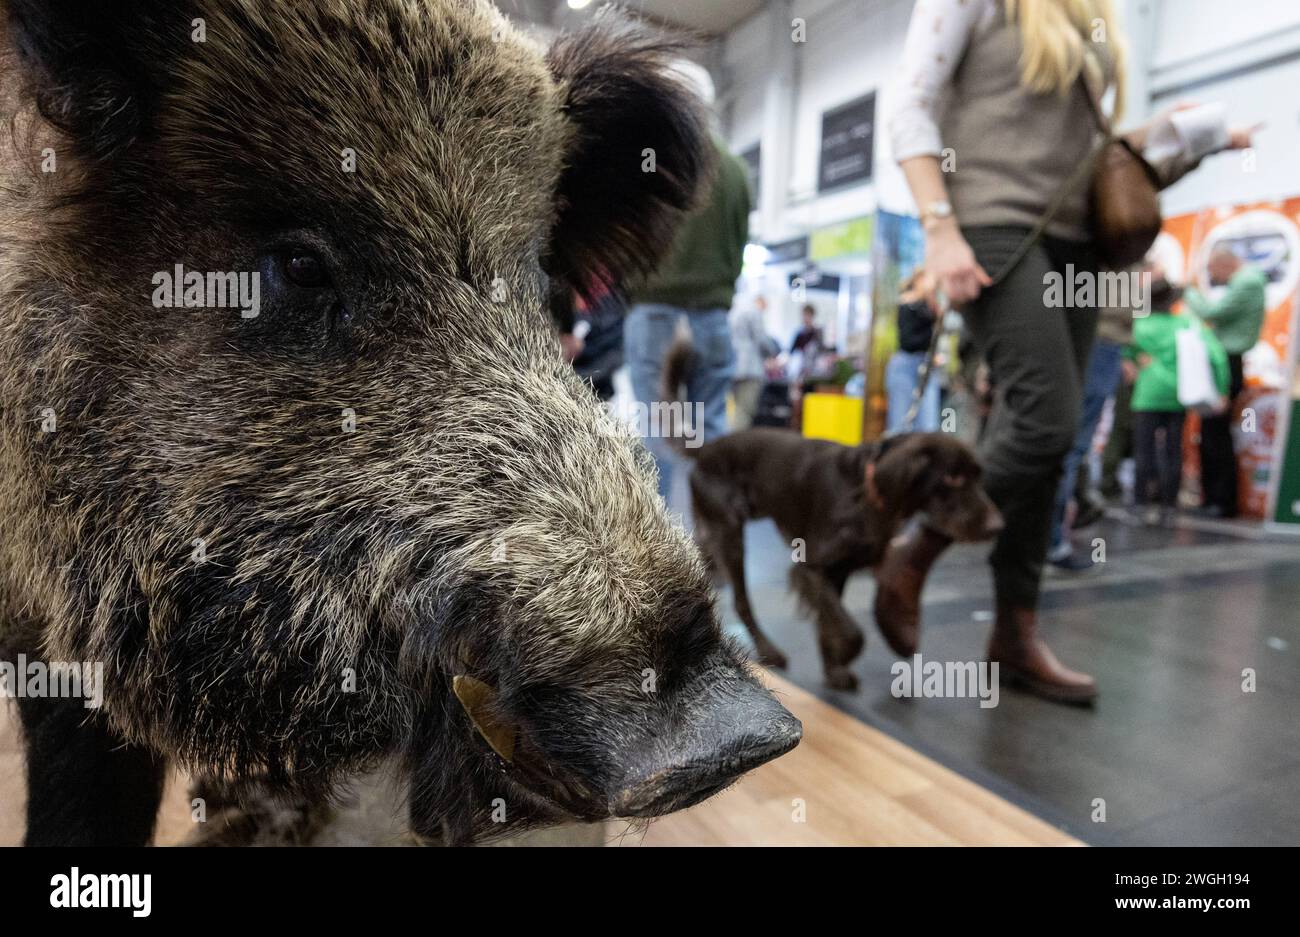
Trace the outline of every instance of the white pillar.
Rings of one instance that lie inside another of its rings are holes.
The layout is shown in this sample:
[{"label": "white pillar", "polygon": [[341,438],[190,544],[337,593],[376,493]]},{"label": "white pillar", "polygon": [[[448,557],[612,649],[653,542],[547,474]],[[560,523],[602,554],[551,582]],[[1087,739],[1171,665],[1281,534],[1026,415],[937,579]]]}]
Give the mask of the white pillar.
[{"label": "white pillar", "polygon": [[765,83],[761,137],[762,165],[759,230],[754,233],[755,238],[771,241],[782,238],[786,234],[779,229],[788,200],[797,87],[797,45],[792,39],[794,13],[791,0],[773,0],[763,14],[767,21],[767,43],[768,67]]},{"label": "white pillar", "polygon": [[1151,106],[1152,69],[1155,61],[1157,32],[1161,19],[1161,10],[1164,0],[1124,0],[1121,11],[1129,45],[1129,58],[1127,92],[1128,107],[1123,124],[1128,127],[1141,122],[1150,116]]}]

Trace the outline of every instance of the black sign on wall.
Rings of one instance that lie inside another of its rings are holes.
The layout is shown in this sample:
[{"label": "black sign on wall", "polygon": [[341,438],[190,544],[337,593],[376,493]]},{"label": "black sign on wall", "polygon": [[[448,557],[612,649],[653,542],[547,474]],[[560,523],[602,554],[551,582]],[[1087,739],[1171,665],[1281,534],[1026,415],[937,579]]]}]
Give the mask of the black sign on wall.
[{"label": "black sign on wall", "polygon": [[823,272],[814,267],[810,267],[801,272],[789,274],[788,279],[789,285],[793,288],[798,280],[807,289],[835,293],[839,292],[842,278],[840,276]]},{"label": "black sign on wall", "polygon": [[805,259],[808,255],[809,240],[806,236],[795,239],[766,245],[768,252],[767,264],[775,264],[792,262]]},{"label": "black sign on wall", "polygon": [[876,92],[867,95],[849,102],[823,114],[818,190],[822,192],[871,180],[873,173],[874,133],[876,113]]}]

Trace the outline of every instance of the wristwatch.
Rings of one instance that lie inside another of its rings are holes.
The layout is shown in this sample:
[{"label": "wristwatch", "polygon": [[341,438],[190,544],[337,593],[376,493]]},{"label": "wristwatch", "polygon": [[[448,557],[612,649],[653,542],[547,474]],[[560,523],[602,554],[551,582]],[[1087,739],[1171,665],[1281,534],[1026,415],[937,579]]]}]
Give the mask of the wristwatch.
[{"label": "wristwatch", "polygon": [[946,200],[941,200],[930,203],[922,210],[921,219],[923,227],[930,228],[933,222],[946,221],[954,216],[953,208],[950,202]]}]

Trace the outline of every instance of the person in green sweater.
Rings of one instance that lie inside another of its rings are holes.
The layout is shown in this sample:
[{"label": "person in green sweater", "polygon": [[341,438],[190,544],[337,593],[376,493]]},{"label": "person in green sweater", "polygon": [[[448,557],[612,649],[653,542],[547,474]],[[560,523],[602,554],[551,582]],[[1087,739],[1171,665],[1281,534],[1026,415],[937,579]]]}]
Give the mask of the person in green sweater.
[{"label": "person in green sweater", "polygon": [[[647,281],[629,285],[632,307],[624,326],[624,355],[636,400],[650,412],[660,400],[663,363],[681,320],[689,321],[696,359],[686,383],[687,399],[693,405],[692,420],[702,413],[702,442],[712,441],[726,433],[726,397],[736,367],[729,318],[747,242],[751,201],[745,165],[715,137],[718,165],[712,188],[698,209],[680,227],[667,260]],[[659,492],[666,500],[671,490],[673,455],[665,440],[651,437],[644,440],[659,469]],[[695,81],[707,103],[712,103],[706,72]]]},{"label": "person in green sweater", "polygon": [[1184,298],[1188,307],[1210,325],[1226,352],[1231,377],[1228,392],[1229,406],[1222,415],[1202,418],[1200,453],[1204,514],[1231,519],[1238,514],[1238,473],[1231,426],[1236,411],[1235,402],[1244,388],[1243,355],[1258,342],[1266,312],[1267,274],[1247,264],[1227,247],[1219,247],[1209,256],[1208,271],[1213,285],[1227,288],[1215,302],[1196,289],[1188,289]]},{"label": "person in green sweater", "polygon": [[1134,320],[1132,344],[1125,350],[1125,356],[1139,367],[1131,402],[1135,467],[1135,504],[1149,523],[1162,522],[1176,509],[1182,474],[1182,446],[1185,411],[1179,400],[1177,338],[1179,331],[1190,328],[1200,329],[1205,339],[1216,384],[1222,394],[1229,389],[1229,369],[1227,356],[1222,345],[1211,331],[1194,316],[1174,316],[1170,310],[1179,297],[1179,291],[1161,278],[1152,284],[1151,314]]}]

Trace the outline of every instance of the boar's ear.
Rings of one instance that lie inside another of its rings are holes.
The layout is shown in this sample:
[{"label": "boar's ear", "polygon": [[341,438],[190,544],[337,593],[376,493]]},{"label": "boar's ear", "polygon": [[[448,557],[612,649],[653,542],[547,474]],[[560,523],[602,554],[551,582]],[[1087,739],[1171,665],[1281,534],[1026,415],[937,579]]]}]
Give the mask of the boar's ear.
[{"label": "boar's ear", "polygon": [[[68,135],[82,154],[95,158],[109,156],[130,144],[144,132],[158,93],[158,78],[164,57],[178,53],[188,39],[189,18],[178,8],[186,5],[160,0],[110,0],[93,4],[78,0],[6,0],[7,28],[25,76],[27,92],[46,121]],[[165,36],[162,31],[164,19],[174,36]]]},{"label": "boar's ear", "polygon": [[487,684],[467,675],[456,675],[453,679],[453,690],[475,727],[497,754],[508,763],[512,761],[518,733],[517,727],[499,717],[496,711],[497,703],[496,692]]},{"label": "boar's ear", "polygon": [[[627,277],[651,272],[671,246],[676,223],[692,206],[714,164],[714,152],[701,103],[684,82],[673,77],[668,66],[681,55],[678,47],[608,12],[584,30],[558,39],[547,54],[550,68],[563,89],[565,110],[574,132],[558,194],[558,219],[545,265],[548,273],[569,283],[585,297]],[[646,171],[647,160],[653,158],[653,171]]]}]

